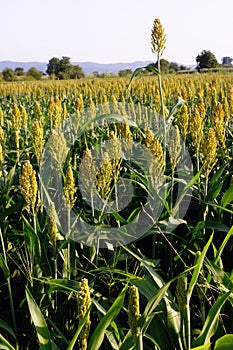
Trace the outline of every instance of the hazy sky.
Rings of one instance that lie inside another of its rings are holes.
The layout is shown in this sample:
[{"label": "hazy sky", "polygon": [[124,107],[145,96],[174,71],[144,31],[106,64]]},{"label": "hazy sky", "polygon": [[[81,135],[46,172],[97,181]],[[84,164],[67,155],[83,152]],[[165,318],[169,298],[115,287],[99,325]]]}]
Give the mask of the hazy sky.
[{"label": "hazy sky", "polygon": [[83,0],[0,0],[0,27],[1,37],[0,60],[27,61],[43,61],[48,62],[49,58],[66,56],[70,57],[72,62],[91,61],[102,63],[129,62],[140,60],[152,60],[156,58],[151,51],[151,41],[150,37],[154,19],[159,17],[166,31],[167,39],[166,49],[164,53],[164,58],[170,61],[186,64],[196,64],[195,58],[204,49],[212,51],[220,63],[223,56],[233,57],[233,41],[232,37],[233,31],[232,19],[233,15],[233,0],[197,0],[193,1],[181,0]]}]

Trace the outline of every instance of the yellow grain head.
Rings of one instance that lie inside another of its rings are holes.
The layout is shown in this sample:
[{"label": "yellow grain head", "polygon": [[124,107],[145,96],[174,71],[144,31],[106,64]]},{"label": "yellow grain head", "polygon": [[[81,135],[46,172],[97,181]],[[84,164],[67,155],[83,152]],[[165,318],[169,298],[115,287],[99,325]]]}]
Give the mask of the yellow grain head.
[{"label": "yellow grain head", "polygon": [[196,107],[199,113],[201,118],[204,120],[206,115],[206,109],[205,104],[201,95],[200,94],[198,98],[198,102],[196,106]]},{"label": "yellow grain head", "polygon": [[151,45],[152,51],[153,53],[157,53],[160,57],[162,56],[166,46],[165,47],[166,41],[166,36],[165,31],[162,26],[160,19],[157,18],[154,20],[153,27],[151,34]]},{"label": "yellow grain head", "polygon": [[81,176],[82,186],[82,194],[85,200],[85,198],[90,196],[89,194],[94,192],[96,188],[96,176],[97,170],[95,161],[94,161],[90,150],[86,149],[83,154],[82,161],[79,168],[79,172]]},{"label": "yellow grain head", "polygon": [[48,116],[50,121],[51,129],[57,129],[61,123],[62,119],[62,106],[60,101],[58,97],[57,97],[54,99],[51,98],[49,103],[48,110]]},{"label": "yellow grain head", "polygon": [[180,275],[177,281],[176,292],[176,296],[180,311],[186,308],[187,306],[187,277]]},{"label": "yellow grain head", "polygon": [[217,148],[218,144],[215,132],[213,128],[209,128],[206,133],[203,141],[201,146],[202,154],[201,159],[203,166],[203,174],[208,178],[211,171],[215,165],[217,161]]},{"label": "yellow grain head", "polygon": [[58,237],[57,221],[57,217],[55,207],[53,201],[49,206],[49,208],[47,216],[47,223],[48,233],[49,239],[52,245],[55,246],[57,241]]},{"label": "yellow grain head", "polygon": [[61,170],[65,161],[67,154],[67,147],[66,140],[63,133],[52,130],[51,135],[48,142],[48,152],[51,158],[51,165],[57,170]]},{"label": "yellow grain head", "polygon": [[175,125],[175,126],[171,128],[171,130],[169,134],[169,145],[168,145],[170,161],[172,172],[174,172],[177,165],[180,159],[181,151],[182,150],[181,145],[180,134],[179,129],[177,125]]},{"label": "yellow grain head", "polygon": [[76,193],[75,180],[73,172],[71,165],[69,165],[66,172],[66,178],[64,190],[64,194],[67,202],[68,209],[70,210],[74,206],[76,199]]},{"label": "yellow grain head", "polygon": [[28,117],[27,112],[24,106],[21,106],[21,118],[22,126],[25,131],[28,129]]},{"label": "yellow grain head", "polygon": [[226,96],[225,95],[222,103],[222,104],[224,112],[224,121],[226,125],[228,125],[230,121],[231,118],[230,113],[230,107]]},{"label": "yellow grain head", "polygon": [[128,151],[132,150],[132,146],[133,138],[130,128],[129,123],[127,121],[123,121],[125,122],[119,124],[119,134],[121,138],[121,142],[123,143],[124,148]]},{"label": "yellow grain head", "polygon": [[2,149],[3,155],[5,155],[5,149],[6,139],[4,130],[1,126],[0,129],[0,142]]},{"label": "yellow grain head", "polygon": [[1,143],[0,144],[0,177],[2,174],[2,169],[4,162],[4,153]]},{"label": "yellow grain head", "polygon": [[149,151],[147,155],[147,159],[148,165],[149,174],[148,174],[155,189],[156,188],[160,185],[161,182],[160,179],[164,172],[165,165],[163,148],[161,144],[154,134],[149,130],[150,131],[146,131],[145,146]]},{"label": "yellow grain head", "polygon": [[110,114],[110,109],[108,99],[106,95],[104,95],[103,98],[101,105],[101,114]]},{"label": "yellow grain head", "polygon": [[88,114],[89,118],[95,118],[96,116],[96,109],[95,104],[92,98],[90,98],[88,102]]},{"label": "yellow grain head", "polygon": [[75,104],[75,108],[76,112],[77,110],[81,112],[83,112],[84,108],[84,103],[83,98],[81,93],[77,99],[76,99]]},{"label": "yellow grain head", "polygon": [[37,160],[38,164],[39,163],[42,156],[42,154],[44,147],[44,132],[43,127],[38,120],[34,120],[32,121],[31,130],[31,138],[34,150]]},{"label": "yellow grain head", "polygon": [[62,119],[66,120],[68,117],[68,112],[66,103],[64,102],[62,106]]},{"label": "yellow grain head", "polygon": [[187,104],[184,104],[180,109],[177,116],[177,124],[179,128],[181,135],[185,141],[188,132],[189,122],[189,110]]},{"label": "yellow grain head", "polygon": [[[78,313],[79,323],[81,323],[86,315],[87,311],[89,308],[91,304],[90,292],[88,284],[88,280],[84,278],[79,283],[78,281],[79,291],[77,294]],[[89,314],[86,319],[85,323],[79,335],[78,342],[78,350],[86,350],[88,345],[88,340],[90,329],[90,327],[91,323]]]},{"label": "yellow grain head", "polygon": [[131,331],[132,334],[134,338],[138,337],[140,334],[140,329],[138,325],[138,322],[141,315],[140,312],[140,302],[138,288],[135,286],[130,286],[129,289],[129,294],[128,313],[128,321]]},{"label": "yellow grain head", "polygon": [[21,194],[22,194],[25,200],[26,204],[25,209],[29,211],[31,209],[33,213],[34,212],[37,195],[38,187],[36,177],[36,172],[33,168],[29,160],[27,160],[23,165],[19,180]]},{"label": "yellow grain head", "polygon": [[203,136],[204,122],[201,116],[200,115],[199,110],[196,106],[190,116],[189,130],[191,134],[194,147],[197,151],[198,152],[199,152],[200,146]]},{"label": "yellow grain head", "polygon": [[19,150],[19,138],[22,121],[21,120],[21,114],[19,109],[16,103],[17,102],[14,102],[12,110],[12,116],[11,121],[12,119],[12,124],[14,131],[14,137],[16,149]]},{"label": "yellow grain head", "polygon": [[118,103],[117,99],[116,98],[115,94],[113,94],[112,93],[110,102],[111,108],[111,112],[113,113],[120,114]]},{"label": "yellow grain head", "polygon": [[35,101],[34,107],[34,111],[35,119],[37,119],[40,123],[42,126],[44,122],[44,120],[42,112],[40,105],[38,101]]},{"label": "yellow grain head", "polygon": [[114,170],[112,162],[109,156],[108,152],[104,152],[103,156],[102,161],[99,168],[97,173],[96,174],[96,184],[97,190],[101,198],[106,199],[110,193],[114,174]]},{"label": "yellow grain head", "polygon": [[0,105],[0,127],[3,127],[4,125],[4,114],[2,109]]},{"label": "yellow grain head", "polygon": [[221,148],[225,148],[226,146],[225,126],[224,117],[224,112],[222,104],[219,102],[217,102],[217,103],[212,111],[212,125],[216,135],[219,145]]},{"label": "yellow grain head", "polygon": [[146,134],[145,143],[146,148],[149,150],[156,159],[161,168],[163,168],[165,164],[164,159],[163,147],[155,135],[154,135],[152,131],[148,130],[145,134]]},{"label": "yellow grain head", "polygon": [[227,93],[227,97],[230,109],[230,113],[232,116],[233,112],[233,86],[229,86]]},{"label": "yellow grain head", "polygon": [[14,103],[12,109],[12,125],[15,131],[19,131],[21,127],[21,115],[20,110],[17,105],[18,104]]}]

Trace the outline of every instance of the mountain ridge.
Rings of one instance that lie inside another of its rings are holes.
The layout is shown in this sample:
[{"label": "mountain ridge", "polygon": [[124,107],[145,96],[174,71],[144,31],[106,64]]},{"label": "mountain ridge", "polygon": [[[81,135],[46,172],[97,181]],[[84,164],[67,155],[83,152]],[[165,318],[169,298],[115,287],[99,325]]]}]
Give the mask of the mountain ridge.
[{"label": "mountain ridge", "polygon": [[[115,74],[124,69],[129,69],[134,70],[138,67],[145,66],[153,61],[141,61],[127,62],[105,63],[100,63],[89,61],[84,62],[70,62],[74,65],[79,65],[83,70],[85,74],[91,74],[94,72],[102,74],[105,73],[111,73]],[[6,60],[0,62],[0,72],[6,68],[10,68],[14,70],[19,67],[24,69],[25,73],[32,67],[34,67],[40,71],[46,73],[48,63],[46,62],[33,61],[25,62]]]}]

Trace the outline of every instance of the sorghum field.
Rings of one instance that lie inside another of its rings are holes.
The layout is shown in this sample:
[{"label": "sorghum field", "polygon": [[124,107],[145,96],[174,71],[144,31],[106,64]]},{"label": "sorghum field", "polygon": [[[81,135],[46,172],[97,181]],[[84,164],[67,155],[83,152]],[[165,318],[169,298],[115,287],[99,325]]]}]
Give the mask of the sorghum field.
[{"label": "sorghum field", "polygon": [[[154,349],[169,350],[210,349],[221,350],[233,348],[233,252],[232,245],[233,221],[233,160],[233,74],[213,74],[169,75],[162,77],[162,91],[154,75],[137,75],[129,86],[130,78],[86,78],[75,81],[52,81],[5,83],[0,84],[0,283],[0,349],[78,349],[82,350],[113,349]],[[128,187],[132,188],[130,200],[124,194]],[[67,143],[67,137],[71,134],[73,142]],[[121,179],[121,187],[116,186]]]}]

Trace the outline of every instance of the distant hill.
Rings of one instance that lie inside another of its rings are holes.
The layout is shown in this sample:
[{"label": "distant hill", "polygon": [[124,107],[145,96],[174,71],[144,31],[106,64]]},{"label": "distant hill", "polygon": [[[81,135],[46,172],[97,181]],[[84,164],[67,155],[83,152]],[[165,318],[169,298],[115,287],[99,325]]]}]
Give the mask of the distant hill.
[{"label": "distant hill", "polygon": [[47,67],[47,63],[41,62],[24,62],[6,61],[0,61],[0,72],[6,68],[10,68],[14,70],[19,67],[24,69],[25,73],[26,72],[32,67],[34,67],[40,71],[44,72],[45,74]]},{"label": "distant hill", "polygon": [[[70,62],[74,65],[79,65],[83,70],[85,74],[92,74],[93,72],[97,72],[101,74],[104,73],[110,73],[117,74],[120,70],[127,69],[131,69],[133,72],[136,68],[145,66],[153,62],[150,61],[136,61],[129,63],[109,63],[103,64],[105,63],[87,62]],[[44,62],[26,62],[4,61],[0,61],[0,72],[6,68],[10,68],[14,70],[15,68],[19,67],[23,68],[26,73],[31,67],[35,67],[38,70],[46,73],[48,63]],[[188,68],[192,69],[196,66],[188,65]]]},{"label": "distant hill", "polygon": [[[138,67],[144,66],[152,62],[150,61],[134,61],[136,62],[128,63],[112,63],[106,64],[91,62],[72,62],[73,65],[79,65],[83,70],[85,74],[92,74],[93,72],[104,73],[110,73],[117,74],[120,70],[127,69],[135,70]],[[10,68],[14,70],[15,70],[15,68],[19,67],[23,68],[26,73],[31,67],[34,67],[45,74],[47,67],[47,63],[43,62],[26,62],[4,61],[0,61],[0,72],[6,68]]]}]

